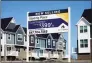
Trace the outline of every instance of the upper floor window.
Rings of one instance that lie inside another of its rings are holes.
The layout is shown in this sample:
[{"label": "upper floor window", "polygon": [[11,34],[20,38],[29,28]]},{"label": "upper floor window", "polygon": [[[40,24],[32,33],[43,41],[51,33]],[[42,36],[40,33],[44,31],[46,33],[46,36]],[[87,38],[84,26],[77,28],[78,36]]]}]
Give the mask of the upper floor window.
[{"label": "upper floor window", "polygon": [[8,40],[11,40],[11,35],[9,33],[7,36]]},{"label": "upper floor window", "polygon": [[31,43],[34,43],[34,36],[30,36],[31,40]]},{"label": "upper floor window", "polygon": [[87,32],[87,26],[84,26],[84,32]]},{"label": "upper floor window", "polygon": [[55,40],[53,40],[53,46],[55,46]]},{"label": "upper floor window", "polygon": [[36,39],[36,43],[39,44],[39,39]]},{"label": "upper floor window", "polygon": [[50,45],[51,39],[48,39],[48,45]]},{"label": "upper floor window", "polygon": [[80,33],[83,33],[83,26],[80,26]]},{"label": "upper floor window", "polygon": [[22,41],[23,40],[22,36],[23,38],[22,34],[17,34],[17,39],[18,41]]},{"label": "upper floor window", "polygon": [[88,40],[86,39],[83,40],[82,38],[80,41],[80,46],[81,48],[85,48],[88,47]]},{"label": "upper floor window", "polygon": [[2,38],[2,33],[1,35],[1,40]]},{"label": "upper floor window", "polygon": [[87,32],[87,26],[80,26],[80,33]]}]

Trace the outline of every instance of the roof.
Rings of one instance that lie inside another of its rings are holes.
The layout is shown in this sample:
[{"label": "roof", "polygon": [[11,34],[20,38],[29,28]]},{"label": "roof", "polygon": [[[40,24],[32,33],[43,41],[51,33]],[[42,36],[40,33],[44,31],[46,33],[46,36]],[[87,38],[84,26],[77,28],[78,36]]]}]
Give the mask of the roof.
[{"label": "roof", "polygon": [[10,22],[13,17],[9,17],[7,18],[2,18],[1,21],[1,27],[4,31],[5,29]]},{"label": "roof", "polygon": [[47,38],[48,34],[38,34],[35,36],[43,38]]},{"label": "roof", "polygon": [[24,32],[27,34],[27,28],[25,27],[23,27]]},{"label": "roof", "polygon": [[16,25],[14,29],[5,29],[5,31],[14,32],[16,32],[20,25]]},{"label": "roof", "polygon": [[13,32],[16,32],[17,30],[20,26],[21,25],[16,25],[16,26],[13,30]]},{"label": "roof", "polygon": [[85,9],[82,15],[82,17],[83,17],[90,23],[92,23],[92,9]]},{"label": "roof", "polygon": [[[51,33],[51,34],[54,40],[55,39],[59,39],[60,34],[56,33]],[[43,38],[47,38],[49,34],[38,34],[35,36]]]},{"label": "roof", "polygon": [[61,34],[55,33],[51,33],[51,34],[54,40],[55,39],[59,39],[60,35]]}]

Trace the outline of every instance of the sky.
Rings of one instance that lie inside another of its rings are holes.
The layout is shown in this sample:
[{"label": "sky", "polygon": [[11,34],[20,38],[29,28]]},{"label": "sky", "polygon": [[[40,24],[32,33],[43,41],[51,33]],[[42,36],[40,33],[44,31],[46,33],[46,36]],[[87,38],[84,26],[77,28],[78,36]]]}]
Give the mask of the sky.
[{"label": "sky", "polygon": [[[26,27],[27,21],[27,12],[34,12],[38,11],[36,12],[43,11],[54,10],[61,9],[65,9],[69,7],[71,8],[71,47],[72,47],[76,48],[77,46],[77,27],[75,26],[77,22],[78,22],[81,17],[82,13],[83,13],[84,9],[88,9],[91,8],[91,2],[89,1],[2,1],[1,6],[1,11],[2,15],[1,13],[1,18],[11,17],[15,17],[14,18],[17,24],[19,24],[24,27]],[[67,41],[67,33],[64,33],[64,36]],[[68,45],[68,42],[67,43]]]}]

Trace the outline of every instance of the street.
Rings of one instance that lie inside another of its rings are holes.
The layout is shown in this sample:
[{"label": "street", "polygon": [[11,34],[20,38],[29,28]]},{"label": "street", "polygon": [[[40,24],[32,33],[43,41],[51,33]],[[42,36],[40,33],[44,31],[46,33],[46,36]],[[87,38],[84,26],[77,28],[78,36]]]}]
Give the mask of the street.
[{"label": "street", "polygon": [[[22,61],[8,61],[6,62],[2,61],[2,63],[68,63],[67,61],[59,61],[51,60],[49,61],[32,61],[28,62]],[[71,63],[92,63],[90,60],[84,60],[78,61],[80,60],[75,60],[69,63]]]}]

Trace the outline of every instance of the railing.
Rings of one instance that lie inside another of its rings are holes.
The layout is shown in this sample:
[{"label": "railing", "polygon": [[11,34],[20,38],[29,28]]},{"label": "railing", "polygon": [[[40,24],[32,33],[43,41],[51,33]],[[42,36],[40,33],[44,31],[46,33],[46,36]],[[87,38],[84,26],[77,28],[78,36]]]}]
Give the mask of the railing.
[{"label": "railing", "polygon": [[7,51],[7,56],[18,56],[18,51]]}]

